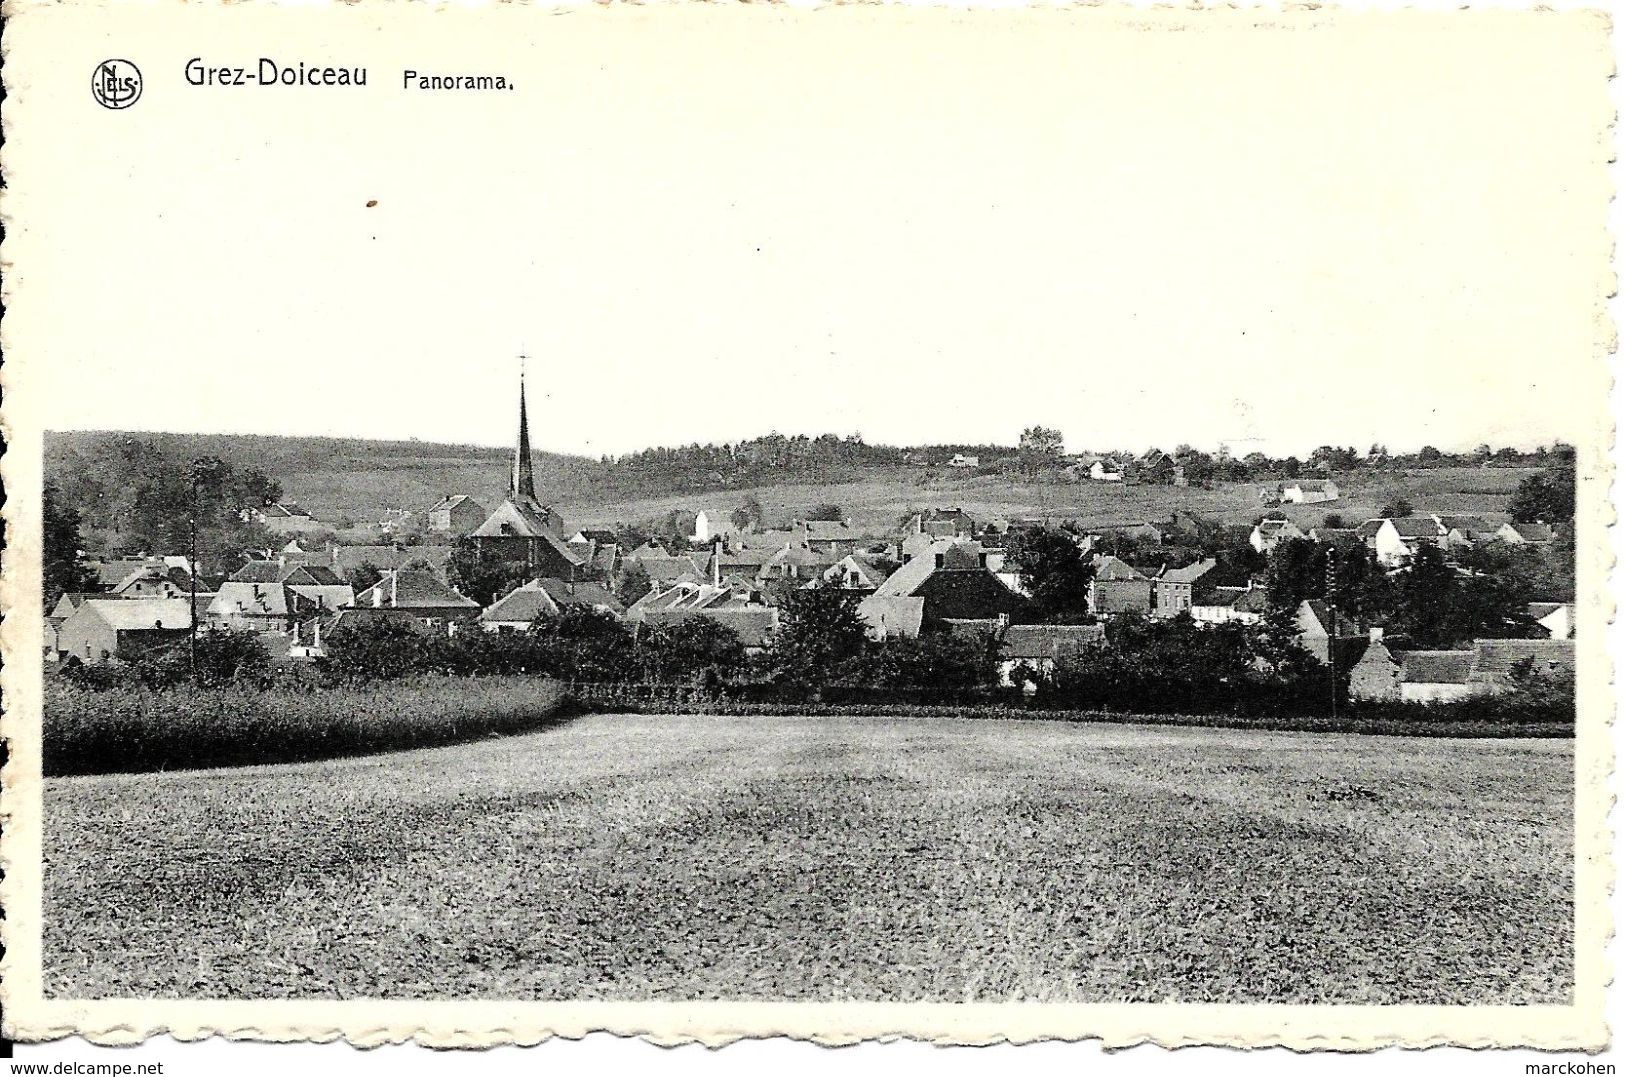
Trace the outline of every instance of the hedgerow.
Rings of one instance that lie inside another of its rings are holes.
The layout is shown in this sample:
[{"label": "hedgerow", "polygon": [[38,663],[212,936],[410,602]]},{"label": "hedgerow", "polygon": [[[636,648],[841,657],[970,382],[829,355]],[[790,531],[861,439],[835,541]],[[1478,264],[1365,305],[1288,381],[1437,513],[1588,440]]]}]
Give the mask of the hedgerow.
[{"label": "hedgerow", "polygon": [[149,688],[129,685],[97,690],[52,677],[45,685],[43,716],[43,770],[46,775],[141,771],[292,762],[424,747],[547,728],[574,713],[559,683],[545,678],[424,676],[396,686],[386,694],[365,686],[330,686],[316,691],[312,685]]}]

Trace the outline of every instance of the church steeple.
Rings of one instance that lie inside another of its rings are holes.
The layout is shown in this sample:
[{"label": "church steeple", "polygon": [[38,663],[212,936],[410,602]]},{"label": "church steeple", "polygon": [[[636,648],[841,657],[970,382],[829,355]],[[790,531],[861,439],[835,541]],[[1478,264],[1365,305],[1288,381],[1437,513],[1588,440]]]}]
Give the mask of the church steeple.
[{"label": "church steeple", "polygon": [[535,500],[534,479],[525,400],[523,363],[525,357],[521,355],[521,364],[519,394],[519,428],[512,472],[510,493],[516,498],[523,497]]}]

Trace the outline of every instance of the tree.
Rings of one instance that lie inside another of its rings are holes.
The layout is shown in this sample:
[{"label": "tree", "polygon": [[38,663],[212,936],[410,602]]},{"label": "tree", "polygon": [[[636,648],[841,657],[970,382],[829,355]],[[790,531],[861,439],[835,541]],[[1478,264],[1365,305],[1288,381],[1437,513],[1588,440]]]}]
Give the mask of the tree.
[{"label": "tree", "polygon": [[1518,636],[1528,627],[1524,609],[1528,593],[1514,576],[1474,573],[1463,576],[1447,563],[1443,550],[1427,542],[1393,575],[1394,595],[1390,628],[1410,637],[1413,645],[1422,648],[1448,648],[1465,644],[1475,638]]},{"label": "tree", "polygon": [[237,499],[240,503],[239,507],[263,508],[283,500],[283,489],[280,483],[266,475],[258,469],[253,467],[243,470],[237,481]]},{"label": "tree", "polygon": [[[233,631],[217,629],[199,633],[195,645],[195,682],[205,687],[222,685],[263,677],[270,668],[270,653],[261,637],[253,631]],[[173,652],[185,668],[185,649],[178,648]]]},{"label": "tree", "polygon": [[1570,521],[1574,518],[1576,499],[1576,482],[1574,458],[1571,451],[1558,456],[1556,462],[1541,472],[1523,479],[1508,502],[1507,511],[1518,522],[1543,522],[1554,524]]},{"label": "tree", "polygon": [[1036,476],[1040,471],[1058,461],[1064,453],[1064,439],[1062,433],[1057,429],[1035,425],[1022,431],[1018,445],[1018,453],[1028,474]]},{"label": "tree", "polygon": [[324,671],[346,679],[392,679],[432,668],[438,664],[437,639],[416,622],[378,618],[342,625],[325,637],[326,655],[317,661]]},{"label": "tree", "polygon": [[1410,517],[1414,510],[1412,503],[1402,496],[1394,498],[1385,504],[1379,512],[1379,517],[1388,519]]},{"label": "tree", "polygon": [[751,494],[746,496],[743,502],[730,516],[730,520],[736,530],[741,531],[747,531],[760,528],[765,516],[763,507],[756,495]]},{"label": "tree", "polygon": [[941,632],[912,637],[900,637],[887,640],[873,651],[863,667],[862,682],[868,685],[897,688],[963,689],[991,685],[995,669],[995,651],[991,637],[985,633],[961,632]]},{"label": "tree", "polygon": [[1325,560],[1323,548],[1309,539],[1289,538],[1278,543],[1271,552],[1265,576],[1269,605],[1274,609],[1295,611],[1304,599],[1324,596],[1325,587]]},{"label": "tree", "polygon": [[483,558],[477,540],[468,535],[458,539],[446,563],[446,581],[460,593],[479,602],[482,606],[490,604],[498,596],[527,581],[530,576],[529,564],[522,561],[500,561]]},{"label": "tree", "polygon": [[864,624],[857,614],[857,595],[827,583],[815,587],[795,589],[786,595],[781,609],[779,626],[769,641],[767,663],[776,679],[793,684],[822,685],[838,681],[853,660],[862,655],[867,641]]},{"label": "tree", "polygon": [[628,561],[615,588],[616,597],[624,606],[630,606],[650,593],[652,586],[652,581],[647,570],[640,561]]},{"label": "tree", "polygon": [[612,614],[587,608],[569,607],[559,617],[540,620],[529,631],[540,646],[545,657],[547,671],[563,679],[593,682],[616,682],[634,679],[639,672],[631,629]]},{"label": "tree", "polygon": [[62,502],[60,490],[56,484],[48,481],[44,484],[43,499],[42,573],[45,609],[48,614],[64,593],[98,590],[96,574],[83,564],[80,557],[81,542],[79,513]]},{"label": "tree", "polygon": [[1094,569],[1076,542],[1066,532],[1050,528],[1031,528],[1013,532],[1006,550],[1006,564],[1017,572],[1032,601],[1034,613],[1044,619],[1081,616],[1087,613],[1089,587]]},{"label": "tree", "polygon": [[665,682],[690,681],[711,672],[721,676],[737,672],[745,664],[745,649],[739,636],[731,627],[711,617],[692,616],[672,623],[650,626],[644,629],[639,641],[644,668],[655,680]]}]

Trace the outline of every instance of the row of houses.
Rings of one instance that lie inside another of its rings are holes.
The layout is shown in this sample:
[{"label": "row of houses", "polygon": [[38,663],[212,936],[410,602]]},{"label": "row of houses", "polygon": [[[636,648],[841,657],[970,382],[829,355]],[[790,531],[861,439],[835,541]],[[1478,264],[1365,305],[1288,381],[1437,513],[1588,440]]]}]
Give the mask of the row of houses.
[{"label": "row of houses", "polygon": [[1434,545],[1450,553],[1493,542],[1517,546],[1548,546],[1556,539],[1554,530],[1549,524],[1512,521],[1493,521],[1481,515],[1430,514],[1366,520],[1356,528],[1315,527],[1305,530],[1286,518],[1269,518],[1259,521],[1249,536],[1250,545],[1261,553],[1268,554],[1284,541],[1306,539],[1339,546],[1364,546],[1374,551],[1379,562],[1394,568],[1414,557],[1423,545]]}]

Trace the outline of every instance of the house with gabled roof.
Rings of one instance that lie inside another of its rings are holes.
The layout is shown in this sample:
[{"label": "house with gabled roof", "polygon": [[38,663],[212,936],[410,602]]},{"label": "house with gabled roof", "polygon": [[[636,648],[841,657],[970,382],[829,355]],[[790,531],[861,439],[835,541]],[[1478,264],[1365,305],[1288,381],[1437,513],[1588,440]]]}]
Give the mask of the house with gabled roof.
[{"label": "house with gabled roof", "polygon": [[1026,611],[1027,600],[1010,589],[987,567],[986,553],[978,543],[943,539],[929,551],[918,555],[894,571],[874,592],[860,603],[859,612],[873,631],[908,624],[914,616],[890,599],[921,599],[917,631],[933,631],[949,620],[1009,619]]},{"label": "house with gabled roof", "polygon": [[1000,626],[995,632],[995,643],[998,648],[997,671],[998,683],[1004,687],[1015,687],[1017,677],[1024,669],[1041,677],[1052,674],[1059,659],[1081,653],[1092,647],[1105,646],[1105,625],[1039,624],[1026,625],[1010,624]]},{"label": "house with gabled roof", "polygon": [[1440,703],[1517,690],[1517,677],[1524,672],[1571,682],[1575,674],[1575,652],[1572,640],[1477,639],[1470,649],[1444,650],[1404,649],[1375,638],[1351,671],[1350,694],[1353,699],[1398,699],[1411,702]]},{"label": "house with gabled roof", "polygon": [[[145,565],[133,571],[112,588],[112,593],[133,598],[171,598],[189,595],[194,587],[194,581],[183,569],[158,563]],[[198,588],[208,590],[206,586]]]},{"label": "house with gabled roof", "polygon": [[1234,622],[1248,624],[1260,624],[1268,610],[1266,588],[1250,585],[1222,585],[1208,586],[1200,582],[1192,598],[1191,615],[1199,624],[1220,624]]},{"label": "house with gabled roof", "polygon": [[1126,562],[1112,555],[1097,555],[1094,559],[1094,574],[1089,584],[1088,599],[1089,613],[1099,616],[1129,614],[1148,615],[1151,609],[1152,599],[1152,581]]},{"label": "house with gabled roof", "polygon": [[1255,550],[1268,555],[1279,544],[1290,539],[1300,539],[1308,537],[1291,519],[1267,518],[1256,524],[1249,538],[1249,542]]},{"label": "house with gabled roof", "polygon": [[796,540],[817,552],[835,558],[839,558],[852,551],[864,538],[862,531],[854,527],[847,521],[829,521],[810,520],[795,522],[792,527]]},{"label": "house with gabled roof", "polygon": [[1153,577],[1152,612],[1157,618],[1171,618],[1183,613],[1189,613],[1193,604],[1195,587],[1202,578],[1217,567],[1216,559],[1209,558],[1190,565],[1171,569],[1165,566]]},{"label": "house with gabled roof", "polygon": [[1314,479],[1298,478],[1285,481],[1275,488],[1275,501],[1284,504],[1309,504],[1329,502],[1340,499],[1340,492],[1336,482],[1330,479]]},{"label": "house with gabled roof", "polygon": [[1352,619],[1320,599],[1307,599],[1300,602],[1295,614],[1296,640],[1300,646],[1325,664],[1331,665],[1333,653],[1338,654],[1340,668],[1347,660],[1345,642],[1366,639],[1368,634]]},{"label": "house with gabled roof", "polygon": [[618,599],[601,584],[595,581],[568,581],[553,579],[538,579],[529,581],[498,599],[480,613],[478,620],[486,631],[500,632],[523,630],[541,618],[556,618],[571,609],[596,611],[621,616],[626,611]]},{"label": "house with gabled roof", "polygon": [[447,627],[477,619],[481,611],[480,604],[461,594],[440,580],[434,573],[419,569],[397,569],[386,572],[378,582],[355,596],[353,606],[377,609],[393,609],[409,613],[430,628]]},{"label": "house with gabled roof", "polygon": [[[896,566],[894,563],[866,555],[849,554],[822,572],[819,581],[832,583],[846,590],[868,593],[878,590]],[[808,585],[815,586],[818,580]]]},{"label": "house with gabled roof", "polygon": [[1469,697],[1479,693],[1471,681],[1475,656],[1473,651],[1410,650],[1399,653],[1400,674],[1399,678],[1400,698],[1405,701],[1426,703],[1449,702]]},{"label": "house with gabled roof", "polygon": [[1131,473],[1136,481],[1146,484],[1171,484],[1175,482],[1177,465],[1173,458],[1161,451],[1149,450],[1135,464]]},{"label": "house with gabled roof", "polygon": [[489,515],[489,510],[473,497],[463,494],[447,494],[423,513],[424,525],[426,531],[442,535],[459,536],[468,534],[477,529]]},{"label": "house with gabled roof", "polygon": [[273,534],[293,534],[323,530],[327,526],[293,501],[284,501],[261,507],[244,510],[241,515],[245,521],[252,520],[260,523]]},{"label": "house with gabled roof", "polygon": [[1397,567],[1414,557],[1423,544],[1442,545],[1446,533],[1441,529],[1438,521],[1433,516],[1411,516],[1386,519],[1376,533],[1373,543],[1379,563],[1389,567]]},{"label": "house with gabled roof", "polygon": [[152,651],[183,643],[192,629],[192,610],[188,600],[179,598],[136,598],[92,599],[83,602],[57,629],[57,648],[62,658],[72,657],[89,665],[132,660]]},{"label": "house with gabled roof", "polygon": [[1566,681],[1572,684],[1576,673],[1576,653],[1573,639],[1476,639],[1474,643],[1473,681],[1487,694],[1498,694],[1514,689],[1517,675],[1524,670],[1533,675]]},{"label": "house with gabled roof", "polygon": [[1528,604],[1526,608],[1527,616],[1542,627],[1551,639],[1565,640],[1572,638],[1574,630],[1575,606],[1570,603],[1537,602]]},{"label": "house with gabled roof", "polygon": [[1512,545],[1527,545],[1542,546],[1551,544],[1554,540],[1554,529],[1548,524],[1536,522],[1523,522],[1513,521],[1502,525],[1495,533],[1495,537],[1505,543]]}]

